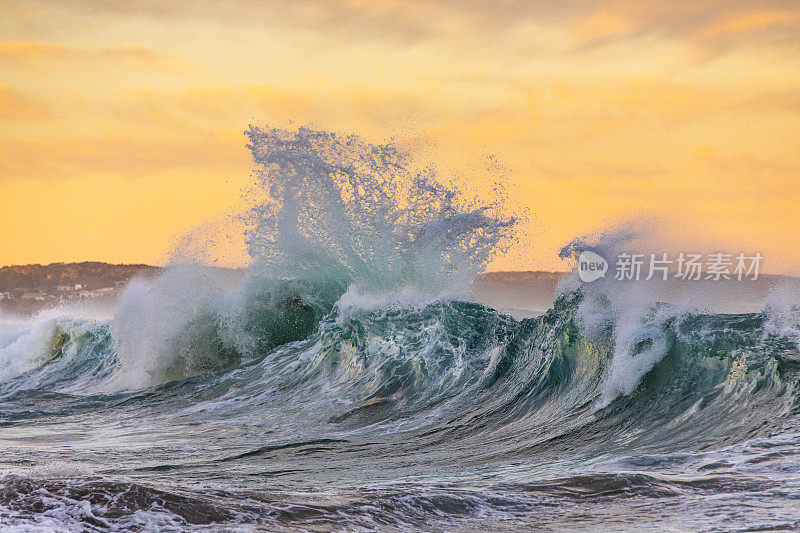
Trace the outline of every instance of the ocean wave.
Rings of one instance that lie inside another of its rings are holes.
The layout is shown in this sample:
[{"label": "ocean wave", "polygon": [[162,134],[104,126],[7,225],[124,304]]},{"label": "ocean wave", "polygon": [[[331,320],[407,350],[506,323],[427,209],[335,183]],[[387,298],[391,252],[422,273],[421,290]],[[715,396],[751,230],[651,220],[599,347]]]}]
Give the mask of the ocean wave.
[{"label": "ocean wave", "polygon": [[[582,285],[573,274],[561,282],[554,305],[541,316],[519,320],[470,300],[469,284],[513,234],[515,222],[500,202],[480,204],[441,184],[431,169],[419,169],[394,147],[307,129],[288,131],[251,127],[248,134],[257,170],[247,237],[252,263],[244,273],[191,264],[172,264],[159,276],[131,281],[110,321],[50,313],[0,329],[0,420],[10,465],[29,466],[31,450],[49,462],[78,454],[102,472],[35,475],[25,467],[0,479],[0,525],[25,530],[171,530],[236,527],[331,529],[341,523],[352,529],[435,527],[476,529],[508,522],[511,529],[535,526],[540,516],[560,530],[585,518],[584,504],[626,498],[675,499],[686,505],[705,495],[772,490],[777,478],[798,495],[797,468],[782,461],[797,445],[779,440],[798,433],[800,360],[798,296],[790,290],[774,293],[763,313],[713,314],[696,305],[667,304],[640,285],[601,280]],[[628,238],[619,234],[594,240],[576,240],[563,250],[565,258],[588,249],[611,252]],[[636,471],[642,460],[657,467],[682,461],[692,478]],[[764,527],[794,527],[784,512],[774,512],[758,524]],[[730,459],[775,465],[762,486],[759,473]],[[729,500],[711,511],[727,523],[738,523]],[[691,516],[675,516],[688,529],[697,529]],[[558,513],[575,502],[570,518]]]},{"label": "ocean wave", "polygon": [[[646,326],[638,335],[639,350],[659,349],[658,360],[623,394],[606,403],[607,384],[619,370],[614,361],[619,357],[618,336],[613,333],[585,335],[581,314],[583,294],[571,294],[541,317],[519,321],[478,304],[448,300],[413,308],[351,309],[341,315],[336,308],[309,328],[309,333],[268,348],[248,363],[230,360],[219,339],[210,339],[202,328],[195,330],[196,340],[183,334],[185,341],[201,343],[205,352],[194,346],[190,350],[216,362],[196,378],[178,380],[154,390],[169,409],[171,396],[181,396],[182,409],[201,410],[208,416],[233,417],[250,424],[284,424],[288,415],[299,428],[329,427],[342,434],[375,430],[385,434],[436,429],[438,441],[465,439],[478,433],[503,434],[502,428],[523,429],[536,437],[524,439],[525,454],[540,453],[551,447],[591,450],[593,442],[617,431],[618,444],[637,447],[702,445],[735,442],[766,434],[791,421],[791,413],[797,409],[797,351],[790,339],[770,334],[771,318],[765,314],[723,315],[686,315]],[[29,390],[96,397],[110,394],[107,383],[115,383],[126,368],[108,354],[114,352],[108,325],[95,325],[93,329],[66,330],[54,325],[41,345],[50,359],[39,359],[38,367],[2,384],[5,397]],[[651,336],[670,339],[661,346],[648,341]],[[67,355],[54,357],[53,347]]]}]

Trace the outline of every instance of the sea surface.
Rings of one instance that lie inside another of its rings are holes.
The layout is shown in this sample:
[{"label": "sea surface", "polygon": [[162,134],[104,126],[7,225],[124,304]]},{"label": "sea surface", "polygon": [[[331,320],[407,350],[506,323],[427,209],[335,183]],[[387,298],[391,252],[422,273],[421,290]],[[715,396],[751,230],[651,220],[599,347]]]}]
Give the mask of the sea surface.
[{"label": "sea surface", "polygon": [[[604,279],[582,285],[573,274],[560,282],[550,309],[535,317],[520,318],[470,298],[469,283],[513,235],[516,218],[499,203],[465,202],[428,169],[416,170],[395,147],[303,128],[293,132],[254,127],[247,131],[258,173],[247,237],[252,264],[244,278],[229,279],[217,270],[179,260],[157,278],[133,280],[108,316],[87,316],[65,308],[23,320],[0,320],[0,528],[11,531],[395,531],[739,531],[800,529],[800,300],[796,288],[777,287],[760,310],[721,313],[655,299],[654,292]],[[598,239],[593,251],[620,245]]]}]

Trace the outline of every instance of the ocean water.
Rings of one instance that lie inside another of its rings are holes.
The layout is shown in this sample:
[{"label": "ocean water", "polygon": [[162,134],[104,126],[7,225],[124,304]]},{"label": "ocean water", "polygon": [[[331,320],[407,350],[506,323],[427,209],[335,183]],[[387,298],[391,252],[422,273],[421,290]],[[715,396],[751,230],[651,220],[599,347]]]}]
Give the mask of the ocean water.
[{"label": "ocean water", "polygon": [[[0,527],[12,531],[264,531],[409,530],[452,531],[587,530],[721,531],[800,530],[800,296],[795,286],[777,287],[762,310],[724,314],[659,300],[650,289],[605,280],[583,285],[572,275],[561,282],[551,308],[538,317],[519,319],[471,299],[469,282],[514,239],[515,220],[499,195],[491,202],[466,201],[462,193],[442,185],[431,169],[419,169],[394,147],[308,129],[289,131],[252,127],[248,132],[257,170],[247,236],[252,263],[243,279],[197,264],[175,264],[157,278],[134,280],[109,316],[88,317],[62,308],[28,320],[0,321]],[[620,245],[601,238],[592,248]]]}]

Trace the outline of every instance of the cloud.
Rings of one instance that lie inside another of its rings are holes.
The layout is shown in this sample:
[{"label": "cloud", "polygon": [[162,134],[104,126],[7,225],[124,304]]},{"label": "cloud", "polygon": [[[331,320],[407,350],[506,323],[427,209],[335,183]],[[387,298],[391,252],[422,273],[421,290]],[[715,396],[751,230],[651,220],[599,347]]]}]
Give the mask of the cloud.
[{"label": "cloud", "polygon": [[630,34],[634,28],[634,24],[629,18],[605,11],[598,11],[589,17],[579,21],[573,26],[572,31],[573,35],[579,40],[589,42],[607,38],[622,34]]},{"label": "cloud", "polygon": [[9,139],[0,144],[0,172],[6,179],[27,178],[60,178],[99,173],[114,174],[119,176],[136,177],[161,170],[191,167],[218,167],[234,165],[241,165],[247,161],[249,156],[245,153],[243,136],[229,139],[216,137],[150,141],[146,139],[107,138],[76,140],[61,137],[57,138]]},{"label": "cloud", "polygon": [[[491,34],[534,21],[549,25],[587,26],[592,37],[602,36],[605,30],[626,30],[620,33],[657,32],[664,34],[691,34],[702,28],[716,24],[728,17],[750,19],[742,24],[763,27],[772,25],[771,17],[793,18],[800,10],[796,0],[762,0],[756,10],[749,3],[726,0],[678,0],[671,2],[660,0],[585,0],[581,2],[509,0],[498,2],[475,0],[452,2],[448,0],[311,0],[299,3],[292,0],[277,0],[267,3],[250,0],[210,0],[206,2],[141,0],[137,2],[120,2],[112,0],[45,0],[38,5],[63,7],[93,15],[102,14],[143,17],[155,19],[201,19],[238,25],[262,24],[279,21],[282,26],[291,25],[322,30],[328,33],[349,33],[352,39],[399,38],[414,40],[442,36],[452,37],[458,33]],[[355,27],[361,31],[351,33]]]},{"label": "cloud", "polygon": [[0,119],[26,120],[27,119],[41,119],[50,116],[49,109],[47,105],[39,100],[10,87],[0,84]]},{"label": "cloud", "polygon": [[451,93],[421,93],[388,87],[368,87],[352,84],[334,88],[308,87],[300,91],[269,85],[223,86],[171,91],[167,90],[140,89],[121,95],[109,102],[99,102],[89,99],[79,100],[82,116],[93,116],[118,124],[123,131],[150,132],[150,135],[181,137],[190,132],[226,132],[239,134],[248,123],[264,121],[289,127],[292,123],[324,125],[331,128],[352,131],[381,140],[413,125],[418,129],[437,125],[447,121],[457,123],[466,111],[476,118],[490,111],[491,105],[484,101],[453,99]]},{"label": "cloud", "polygon": [[177,59],[154,53],[146,47],[139,45],[128,45],[112,48],[81,48],[54,42],[22,41],[0,41],[0,61],[16,65],[31,66],[47,66],[72,62],[119,63],[157,69],[173,69],[179,66],[181,62]]},{"label": "cloud", "polygon": [[732,16],[726,16],[714,23],[702,29],[701,36],[712,38],[778,27],[795,27],[800,26],[800,13],[789,11],[760,10]]}]

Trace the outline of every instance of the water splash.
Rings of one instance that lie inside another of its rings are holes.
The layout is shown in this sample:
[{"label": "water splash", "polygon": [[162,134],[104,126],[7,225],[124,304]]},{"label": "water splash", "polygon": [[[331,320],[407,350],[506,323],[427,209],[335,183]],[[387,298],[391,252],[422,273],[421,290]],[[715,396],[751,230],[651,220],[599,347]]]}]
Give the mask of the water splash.
[{"label": "water splash", "polygon": [[303,128],[293,131],[251,126],[246,133],[250,140],[249,147],[259,167],[256,172],[255,205],[248,216],[253,227],[248,233],[249,253],[256,263],[256,270],[280,277],[317,277],[319,273],[344,285],[355,283],[366,291],[385,291],[408,285],[437,291],[456,282],[470,281],[508,242],[516,219],[504,215],[503,199],[488,206],[467,200],[461,192],[443,185],[432,168],[418,168],[410,155],[402,153],[394,144],[370,144],[359,137]]},{"label": "water splash", "polygon": [[[245,217],[247,249],[252,261],[243,278],[232,281],[199,266],[173,266],[157,279],[133,282],[124,295],[111,328],[125,386],[138,387],[221,367],[261,356],[278,345],[305,338],[347,292],[346,307],[410,292],[430,300],[463,292],[493,256],[507,248],[517,219],[506,214],[503,198],[483,205],[467,198],[461,191],[444,185],[431,168],[422,168],[393,144],[372,144],[356,136],[303,128],[293,131],[252,126],[246,132],[256,167],[254,185],[244,194],[252,206]],[[172,253],[173,257],[188,257],[193,254]]]},{"label": "water splash", "polygon": [[[574,272],[559,284],[558,292],[561,298],[578,298],[577,320],[584,334],[591,339],[599,339],[608,336],[613,339],[613,355],[601,387],[602,396],[596,408],[606,408],[617,397],[632,394],[644,376],[665,356],[672,345],[676,324],[692,309],[659,303],[649,283],[634,281],[622,283],[614,280],[613,274],[584,285]],[[634,228],[623,226],[616,230],[576,239],[562,249],[560,256],[577,260],[581,252],[586,250],[595,252],[608,261],[635,243],[638,235]]]}]

